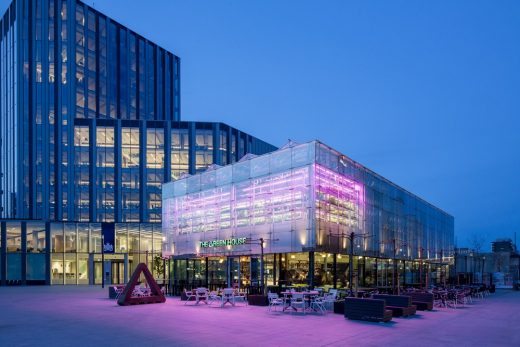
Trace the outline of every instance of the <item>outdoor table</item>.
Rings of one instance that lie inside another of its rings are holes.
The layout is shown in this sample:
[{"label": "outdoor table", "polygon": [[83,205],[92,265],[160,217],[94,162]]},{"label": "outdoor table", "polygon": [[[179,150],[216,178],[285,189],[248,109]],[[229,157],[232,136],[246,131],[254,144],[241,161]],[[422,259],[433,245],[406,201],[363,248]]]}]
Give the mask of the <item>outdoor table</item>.
[{"label": "outdoor table", "polygon": [[319,292],[317,291],[294,292],[289,292],[285,291],[280,293],[284,296],[283,301],[284,302],[282,311],[283,313],[286,309],[291,308],[295,311],[297,311],[297,309],[291,305],[291,298],[294,293],[297,293],[303,295],[305,302],[310,305],[311,298],[314,296],[319,296]]}]

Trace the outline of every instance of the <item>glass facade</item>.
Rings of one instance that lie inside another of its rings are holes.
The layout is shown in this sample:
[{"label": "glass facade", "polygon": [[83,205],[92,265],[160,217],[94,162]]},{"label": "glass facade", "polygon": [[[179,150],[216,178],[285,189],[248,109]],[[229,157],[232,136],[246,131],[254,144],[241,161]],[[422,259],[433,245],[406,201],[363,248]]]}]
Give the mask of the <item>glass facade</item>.
[{"label": "glass facade", "polygon": [[311,283],[315,285],[345,285],[349,279],[346,275],[352,265],[356,286],[394,286],[393,282],[408,283],[416,282],[419,262],[425,261],[430,264],[446,264],[453,254],[454,220],[452,216],[369,170],[340,153],[317,141],[299,145],[292,143],[272,153],[244,159],[232,165],[212,168],[200,174],[180,179],[163,186],[163,232],[165,236],[164,253],[183,258],[223,257],[232,258],[257,255],[261,252],[258,243],[239,241],[264,239],[264,253],[281,255],[283,259],[278,267],[278,280],[293,284]]},{"label": "glass facade", "polygon": [[[85,181],[87,172],[78,173],[75,168],[79,162],[88,164],[88,153],[77,154],[88,145],[89,130],[101,137],[101,132],[115,131],[110,129],[97,129],[97,124],[88,129],[89,122],[76,125],[76,120],[89,120],[92,125],[97,120],[125,120],[173,122],[180,120],[180,62],[178,57],[142,37],[83,3],[75,0],[17,0],[12,3],[0,23],[0,54],[2,61],[0,65],[1,128],[3,141],[0,170],[3,174],[0,218],[26,218],[80,221],[86,221],[94,215],[99,220],[115,220],[110,189],[113,174],[109,168],[112,143],[97,143],[99,152],[92,162],[106,171],[98,180],[105,185],[94,199],[104,206],[91,211],[83,189],[77,182]],[[86,137],[76,133],[87,132]],[[76,142],[76,134],[82,140]],[[50,181],[59,183],[49,186]],[[77,129],[78,125],[87,129]]]}]

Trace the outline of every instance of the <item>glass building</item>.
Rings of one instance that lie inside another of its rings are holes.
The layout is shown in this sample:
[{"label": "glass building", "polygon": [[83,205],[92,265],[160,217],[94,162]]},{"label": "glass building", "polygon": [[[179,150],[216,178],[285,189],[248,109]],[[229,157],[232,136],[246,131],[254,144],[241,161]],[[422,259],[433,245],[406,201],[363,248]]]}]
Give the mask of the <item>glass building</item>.
[{"label": "glass building", "polygon": [[[180,58],[78,0],[14,0],[0,21],[0,284],[67,284],[100,283],[104,268],[107,283],[122,283],[138,262],[151,262],[161,251],[161,185],[184,175],[200,172],[213,164],[222,165],[234,162],[247,153],[261,154],[274,150],[273,146],[222,123],[180,121]],[[110,224],[115,243],[103,267],[100,260],[102,229],[105,224]]]},{"label": "glass building", "polygon": [[[447,266],[453,254],[454,236],[454,218],[450,215],[318,141],[303,144],[290,143],[275,152],[259,156],[249,155],[236,163],[222,167],[212,167],[203,173],[194,175],[163,185],[163,216],[164,254],[169,254],[174,260],[174,285],[177,290],[198,286],[247,286],[257,284],[260,278],[260,239],[263,239],[266,285],[295,286],[300,285],[361,288],[366,287],[393,288],[406,285],[421,286],[444,281],[449,274]],[[353,274],[350,284],[350,267]]]}]

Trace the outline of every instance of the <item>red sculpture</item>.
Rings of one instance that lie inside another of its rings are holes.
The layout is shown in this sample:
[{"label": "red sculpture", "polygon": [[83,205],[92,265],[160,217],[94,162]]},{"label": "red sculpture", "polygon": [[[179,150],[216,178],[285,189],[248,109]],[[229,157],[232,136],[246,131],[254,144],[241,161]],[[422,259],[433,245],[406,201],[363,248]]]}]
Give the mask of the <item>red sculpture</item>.
[{"label": "red sculpture", "polygon": [[[128,282],[118,300],[118,304],[122,306],[140,304],[160,303],[164,303],[166,299],[163,293],[147,267],[145,263],[140,263],[136,268],[129,282]],[[135,287],[138,283],[141,272],[143,274],[149,287],[149,293],[134,293]]]}]

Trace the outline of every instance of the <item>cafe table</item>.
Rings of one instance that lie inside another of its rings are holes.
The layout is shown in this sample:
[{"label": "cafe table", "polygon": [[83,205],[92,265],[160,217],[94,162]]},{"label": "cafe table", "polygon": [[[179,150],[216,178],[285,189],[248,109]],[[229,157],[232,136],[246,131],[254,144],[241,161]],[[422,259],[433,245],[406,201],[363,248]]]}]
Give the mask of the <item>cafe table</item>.
[{"label": "cafe table", "polygon": [[284,301],[282,313],[283,312],[287,309],[291,308],[295,311],[298,311],[297,310],[291,303],[291,299],[293,294],[299,294],[303,295],[306,306],[310,304],[312,297],[319,296],[319,292],[317,291],[311,291],[297,292],[285,291],[280,293],[283,295],[283,303]]}]

